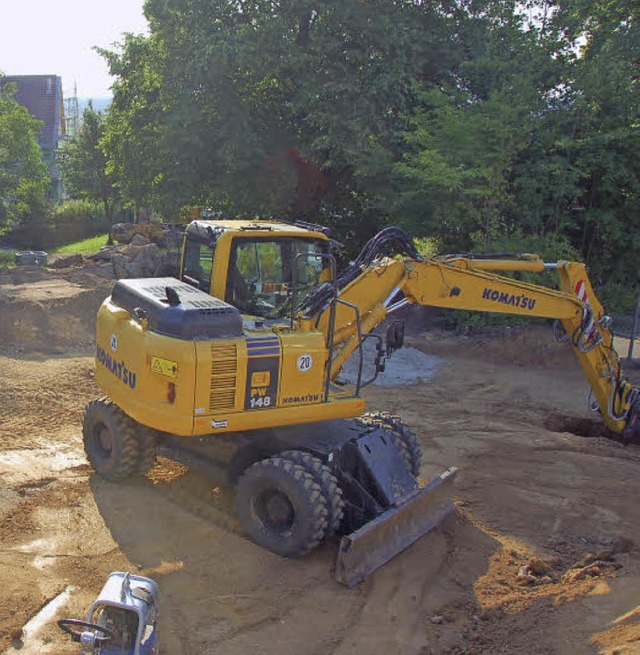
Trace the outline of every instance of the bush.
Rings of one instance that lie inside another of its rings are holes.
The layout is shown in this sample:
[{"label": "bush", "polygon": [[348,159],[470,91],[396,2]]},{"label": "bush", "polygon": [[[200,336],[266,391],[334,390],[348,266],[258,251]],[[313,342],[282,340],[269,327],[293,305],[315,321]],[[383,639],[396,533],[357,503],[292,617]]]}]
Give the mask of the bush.
[{"label": "bush", "polygon": [[50,250],[62,244],[78,241],[108,232],[110,227],[101,204],[83,200],[70,200],[56,206],[53,210],[38,216],[34,215],[23,218],[19,224],[3,236],[4,241],[17,249]]},{"label": "bush", "polygon": [[427,257],[431,257],[437,254],[439,248],[439,244],[438,240],[430,237],[418,237],[413,239],[415,245],[420,255]]},{"label": "bush", "polygon": [[85,200],[69,200],[55,208],[51,221],[55,234],[55,245],[77,241],[95,236],[109,231],[109,222],[101,204]]},{"label": "bush", "polygon": [[48,250],[55,242],[55,236],[53,226],[44,218],[29,217],[23,221],[6,235],[5,242],[9,244],[17,250]]},{"label": "bush", "polygon": [[638,290],[629,285],[616,282],[611,282],[606,284],[597,292],[602,305],[607,313],[632,315],[634,314],[638,296]]},{"label": "bush", "polygon": [[8,251],[0,250],[0,266],[14,265],[15,261],[15,251],[11,250]]}]

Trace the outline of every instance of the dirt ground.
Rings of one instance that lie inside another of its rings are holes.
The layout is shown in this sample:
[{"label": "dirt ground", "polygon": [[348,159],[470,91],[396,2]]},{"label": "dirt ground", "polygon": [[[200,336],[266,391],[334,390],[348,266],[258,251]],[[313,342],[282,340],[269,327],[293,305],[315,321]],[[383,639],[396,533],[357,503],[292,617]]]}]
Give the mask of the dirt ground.
[{"label": "dirt ground", "polygon": [[410,345],[444,360],[432,379],[409,387],[367,387],[368,408],[387,409],[401,415],[417,433],[424,449],[423,480],[451,465],[461,468],[456,487],[457,514],[352,590],[335,583],[330,572],[337,545],[331,542],[300,560],[283,560],[243,539],[233,512],[233,493],[162,459],[146,478],[111,485],[93,474],[83,455],[80,422],[85,403],[100,394],[93,381],[92,339],[95,310],[111,284],[88,274],[32,272],[29,279],[0,271],[0,653],[72,654],[80,651],[54,624],[61,616],[83,617],[111,570],[131,571],[153,576],[161,588],[161,654],[389,655],[468,654],[640,654],[640,446],[624,446],[601,437],[597,418],[585,411],[585,381],[567,346],[553,342],[547,327],[483,339],[456,337],[429,330],[410,337]]}]

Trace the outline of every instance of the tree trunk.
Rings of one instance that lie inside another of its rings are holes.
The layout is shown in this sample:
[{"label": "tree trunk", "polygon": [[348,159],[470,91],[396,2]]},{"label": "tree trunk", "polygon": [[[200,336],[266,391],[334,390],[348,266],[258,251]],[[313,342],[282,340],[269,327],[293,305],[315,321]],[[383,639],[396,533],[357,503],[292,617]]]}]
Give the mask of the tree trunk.
[{"label": "tree trunk", "polygon": [[109,231],[107,245],[113,245],[112,233],[113,223],[113,203],[109,202],[109,199],[105,198],[104,197],[103,202],[106,217],[107,217],[109,225]]}]

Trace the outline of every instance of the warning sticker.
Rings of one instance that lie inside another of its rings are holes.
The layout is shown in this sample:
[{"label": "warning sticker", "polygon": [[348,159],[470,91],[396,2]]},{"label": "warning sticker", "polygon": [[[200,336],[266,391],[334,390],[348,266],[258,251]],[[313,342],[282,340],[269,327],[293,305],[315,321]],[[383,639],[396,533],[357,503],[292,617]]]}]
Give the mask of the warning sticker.
[{"label": "warning sticker", "polygon": [[151,357],[151,369],[152,371],[161,375],[173,378],[177,377],[178,366],[177,362],[154,356]]}]

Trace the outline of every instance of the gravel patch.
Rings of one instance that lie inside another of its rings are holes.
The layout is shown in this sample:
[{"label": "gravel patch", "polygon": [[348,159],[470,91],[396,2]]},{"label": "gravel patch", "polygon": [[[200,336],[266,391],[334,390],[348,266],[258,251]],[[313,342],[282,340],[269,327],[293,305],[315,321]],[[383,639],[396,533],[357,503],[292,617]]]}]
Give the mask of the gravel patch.
[{"label": "gravel patch", "polygon": [[[446,360],[436,356],[428,355],[414,348],[404,347],[393,353],[390,359],[385,360],[385,370],[379,374],[373,384],[386,387],[392,387],[416,384],[433,378],[440,366],[444,364]],[[363,346],[364,360],[362,380],[366,381],[372,377],[374,372],[375,348],[375,343],[373,339],[368,339]],[[345,383],[355,384],[357,380],[359,357],[357,350],[347,362],[338,378]]]}]

